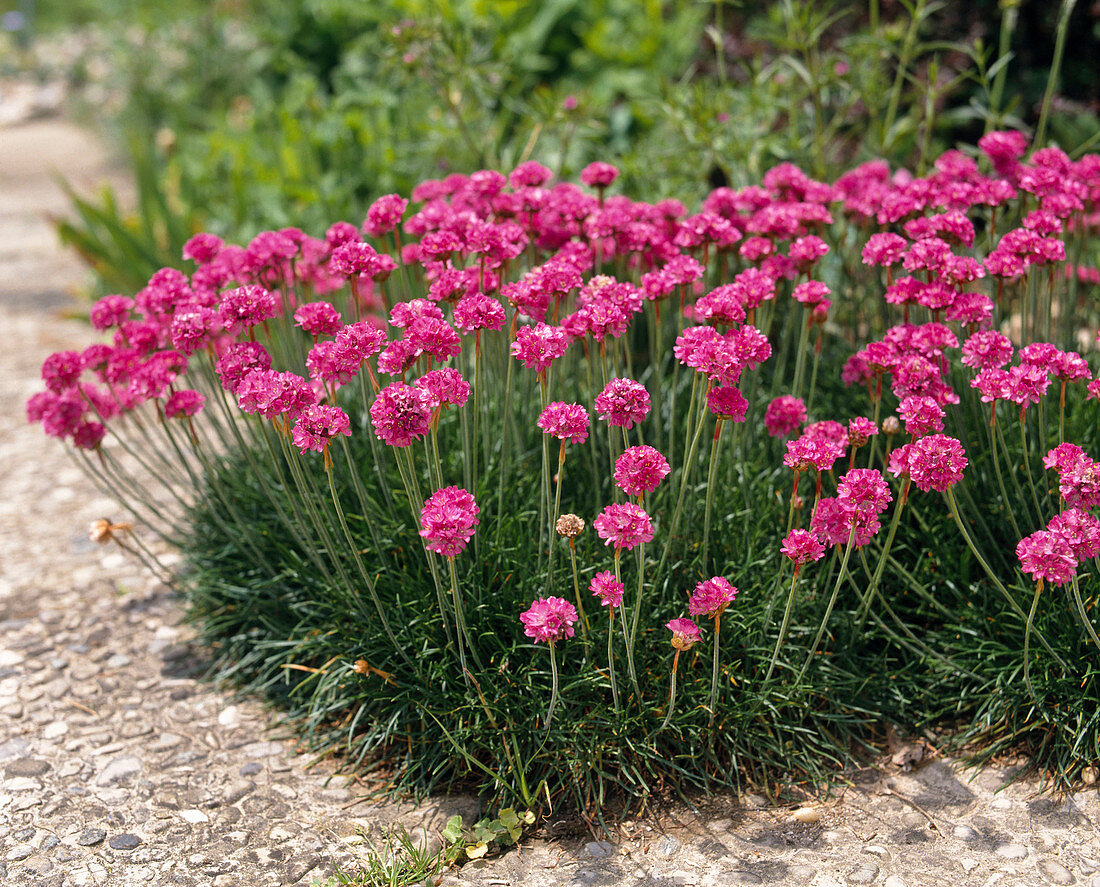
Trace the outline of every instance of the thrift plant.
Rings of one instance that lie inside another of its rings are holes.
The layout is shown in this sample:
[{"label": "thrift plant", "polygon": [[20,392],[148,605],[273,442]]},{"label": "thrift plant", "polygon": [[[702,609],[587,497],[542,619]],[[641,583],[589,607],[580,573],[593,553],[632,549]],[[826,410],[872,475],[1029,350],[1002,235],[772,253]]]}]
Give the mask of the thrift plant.
[{"label": "thrift plant", "polygon": [[846,761],[882,719],[951,725],[963,736],[1024,743],[1064,781],[1099,759],[1100,727],[1049,713],[1096,710],[1099,641],[1093,616],[1100,535],[1100,470],[1093,371],[1083,354],[1095,344],[1100,155],[1073,160],[1054,147],[1031,152],[1020,132],[989,132],[974,151],[947,151],[922,178],[871,161],[825,183],[786,163],[768,171],[759,186],[714,189],[695,213],[673,199],[650,204],[615,193],[615,168],[589,165],[575,186],[536,162],[421,182],[410,195],[379,198],[361,226],[335,221],[322,238],[292,228],[262,233],[243,248],[201,233],[186,244],[193,273],[162,269],[137,293],[100,299],[90,317],[106,341],[49,356],[27,411],[134,515],[94,530],[156,565],[152,535],[184,547],[189,567],[175,577],[223,675],[282,699],[316,750],[343,749],[351,765],[387,766],[395,785],[422,790],[453,781],[473,782],[495,800],[593,809],[666,790],[821,774]]}]

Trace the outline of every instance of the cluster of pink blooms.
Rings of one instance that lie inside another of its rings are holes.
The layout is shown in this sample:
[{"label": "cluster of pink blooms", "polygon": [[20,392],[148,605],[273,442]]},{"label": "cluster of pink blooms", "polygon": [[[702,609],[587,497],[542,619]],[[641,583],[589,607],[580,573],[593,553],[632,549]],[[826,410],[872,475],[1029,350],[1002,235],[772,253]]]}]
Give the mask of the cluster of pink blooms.
[{"label": "cluster of pink blooms", "polygon": [[670,465],[663,455],[653,447],[644,445],[627,448],[616,460],[614,474],[615,483],[629,496],[640,496],[645,493],[654,491],[670,471]]},{"label": "cluster of pink blooms", "polygon": [[575,606],[567,600],[557,597],[551,596],[533,602],[527,611],[520,614],[520,620],[524,627],[524,633],[536,643],[543,642],[551,644],[561,640],[573,637],[575,624],[579,618]]},{"label": "cluster of pink blooms", "polygon": [[615,503],[605,507],[601,513],[592,523],[598,535],[609,546],[613,546],[617,551],[622,549],[631,550],[638,545],[652,541],[654,537],[654,529],[649,516],[642,507],[632,503]]},{"label": "cluster of pink blooms", "polygon": [[718,617],[733,602],[739,590],[723,577],[713,577],[697,584],[689,599],[689,614],[694,616]]},{"label": "cluster of pink blooms", "polygon": [[595,574],[591,580],[589,588],[593,595],[599,598],[601,605],[613,608],[620,606],[622,602],[625,590],[623,583],[610,571],[603,571]]},{"label": "cluster of pink blooms", "polygon": [[425,548],[447,557],[454,557],[463,551],[472,537],[479,522],[477,516],[480,511],[471,493],[456,486],[448,486],[438,490],[425,502],[421,512],[421,535],[425,540]]}]

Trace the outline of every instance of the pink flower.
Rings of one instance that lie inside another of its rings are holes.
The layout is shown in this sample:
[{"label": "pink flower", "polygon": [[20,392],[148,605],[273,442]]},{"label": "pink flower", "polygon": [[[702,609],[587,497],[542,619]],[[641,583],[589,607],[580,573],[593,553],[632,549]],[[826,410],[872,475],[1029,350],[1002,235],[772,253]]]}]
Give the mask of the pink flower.
[{"label": "pink flower", "polygon": [[340,329],[342,324],[340,314],[330,303],[320,301],[306,303],[295,311],[294,316],[297,325],[307,332],[314,336],[327,335],[335,335]]},{"label": "pink flower", "polygon": [[781,549],[781,553],[788,558],[798,567],[810,562],[819,560],[824,556],[825,548],[812,533],[804,529],[794,529],[784,538]]},{"label": "pink flower", "polygon": [[678,618],[669,621],[666,626],[672,633],[671,644],[677,651],[686,651],[701,639],[701,630],[698,625],[689,618]]},{"label": "pink flower", "polygon": [[941,432],[944,427],[943,421],[945,414],[941,406],[931,397],[913,395],[902,399],[899,405],[898,414],[905,424],[906,432],[915,437],[920,437],[932,432]]},{"label": "pink flower", "polygon": [[535,369],[539,373],[545,372],[553,360],[560,358],[566,352],[569,343],[565,333],[561,328],[540,323],[533,327],[525,326],[517,329],[516,338],[510,346],[510,353],[526,367]]},{"label": "pink flower", "polygon": [[865,417],[855,417],[849,421],[847,432],[848,442],[853,449],[857,449],[866,444],[871,436],[875,436],[879,433],[879,429],[873,420]]},{"label": "pink flower", "polygon": [[448,486],[438,490],[425,502],[421,512],[421,535],[425,540],[425,548],[447,557],[454,557],[462,552],[474,534],[474,529],[479,523],[477,516],[480,510],[470,492],[455,486]]},{"label": "pink flower", "polygon": [[164,406],[164,410],[166,418],[187,417],[194,416],[202,409],[205,402],[205,396],[198,391],[186,389],[177,391],[170,395]]},{"label": "pink flower", "polygon": [[582,183],[591,187],[603,188],[611,184],[619,175],[618,169],[612,165],[604,162],[596,161],[591,163],[582,170],[579,177]]},{"label": "pink flower", "polygon": [[1079,508],[1069,508],[1051,518],[1047,526],[1047,530],[1063,537],[1070,547],[1075,557],[1079,562],[1100,555],[1100,521],[1090,513]]},{"label": "pink flower", "polygon": [[541,430],[562,440],[566,440],[576,444],[584,443],[589,434],[589,414],[583,405],[560,402],[551,402],[540,414],[536,423]]},{"label": "pink flower", "polygon": [[614,474],[615,481],[628,496],[638,496],[645,492],[653,492],[670,470],[670,465],[661,453],[651,446],[642,445],[630,447],[616,460]]},{"label": "pink flower", "polygon": [[433,395],[440,405],[446,406],[450,405],[463,406],[471,393],[471,386],[463,378],[459,370],[452,368],[441,369],[428,371],[414,383],[417,387],[427,390]]},{"label": "pink flower", "polygon": [[351,436],[349,416],[340,407],[324,404],[314,404],[303,410],[293,428],[292,437],[293,442],[303,454],[307,451],[323,452],[333,438],[338,435]]},{"label": "pink flower", "polygon": [[429,391],[400,382],[395,382],[381,390],[370,408],[371,420],[377,436],[387,444],[402,447],[407,446],[424,435],[428,431],[436,404],[435,397]]},{"label": "pink flower", "polygon": [[806,419],[808,414],[805,405],[802,400],[789,395],[781,395],[770,402],[765,413],[765,424],[770,435],[774,437],[780,437],[787,436],[797,430]]},{"label": "pink flower", "polygon": [[49,355],[43,363],[41,371],[41,377],[50,391],[60,393],[74,386],[79,379],[84,367],[84,360],[81,352],[75,351],[61,351]]},{"label": "pink flower", "polygon": [[218,308],[219,321],[228,333],[236,334],[245,328],[249,328],[278,315],[280,310],[280,303],[277,295],[258,285],[248,285],[222,293],[221,303]]},{"label": "pink flower", "polygon": [[602,606],[617,607],[621,605],[625,590],[622,582],[616,579],[613,573],[609,571],[604,571],[594,575],[590,581],[589,588],[595,596],[599,598]]},{"label": "pink flower", "polygon": [[230,393],[236,395],[243,379],[252,371],[270,369],[272,362],[271,356],[261,344],[254,342],[241,342],[228,345],[216,362],[215,370],[221,380],[223,388]]},{"label": "pink flower", "polygon": [[853,547],[859,548],[867,544],[881,528],[877,514],[872,510],[855,511],[848,507],[836,497],[823,497],[819,502],[810,524],[810,532],[823,544],[840,546],[847,544],[854,525]]},{"label": "pink flower", "polygon": [[703,616],[712,617],[719,616],[734,600],[738,592],[737,588],[733,586],[723,577],[714,577],[697,584],[689,599],[689,613],[693,616]]},{"label": "pink flower", "polygon": [[639,506],[633,503],[608,505],[594,521],[593,525],[599,537],[605,541],[605,545],[612,545],[617,549],[632,550],[636,545],[651,541],[654,536],[654,530],[648,514]]},{"label": "pink flower", "polygon": [[961,480],[968,461],[961,443],[955,439],[939,433],[919,439],[911,445],[908,452],[908,467],[912,481],[923,491],[935,490],[942,493]]},{"label": "pink flower", "polygon": [[458,328],[467,333],[482,329],[500,330],[506,322],[506,315],[503,307],[498,300],[479,292],[475,292],[464,296],[455,304],[453,315],[455,324]]},{"label": "pink flower", "polygon": [[994,330],[985,330],[974,333],[963,343],[961,362],[965,365],[976,369],[1001,368],[1011,360],[1015,349],[1008,337]]},{"label": "pink flower", "polygon": [[720,419],[737,422],[745,422],[748,408],[748,403],[738,388],[731,386],[718,386],[711,389],[707,394],[707,401],[710,412]]},{"label": "pink flower", "polygon": [[1062,534],[1044,530],[1040,530],[1020,540],[1016,548],[1016,553],[1023,571],[1031,576],[1034,581],[1045,580],[1056,585],[1063,585],[1071,580],[1076,572],[1077,560],[1069,542]]},{"label": "pink flower", "polygon": [[627,378],[612,378],[595,400],[595,406],[598,416],[612,425],[629,429],[646,418],[651,408],[649,394],[642,384]]},{"label": "pink flower", "polygon": [[901,260],[908,245],[906,240],[899,235],[887,232],[872,234],[862,250],[862,260],[863,264],[886,266],[894,265]]},{"label": "pink flower", "polygon": [[578,620],[578,614],[573,604],[561,598],[552,596],[542,599],[535,600],[527,611],[520,615],[520,620],[525,626],[524,631],[525,635],[534,639],[534,643],[543,642],[552,644],[557,641],[571,637],[575,634],[573,626]]},{"label": "pink flower", "polygon": [[393,230],[399,224],[408,204],[407,200],[396,194],[382,195],[369,207],[366,218],[362,226],[363,232],[369,236],[377,238]]},{"label": "pink flower", "polygon": [[104,330],[119,326],[130,318],[130,313],[134,306],[133,300],[120,295],[109,295],[103,297],[93,304],[90,310],[90,319],[92,327],[97,330]]},{"label": "pink flower", "polygon": [[844,507],[856,512],[880,514],[885,510],[893,498],[888,485],[880,472],[876,469],[862,469],[856,468],[848,471],[840,480],[837,487],[837,499]]}]

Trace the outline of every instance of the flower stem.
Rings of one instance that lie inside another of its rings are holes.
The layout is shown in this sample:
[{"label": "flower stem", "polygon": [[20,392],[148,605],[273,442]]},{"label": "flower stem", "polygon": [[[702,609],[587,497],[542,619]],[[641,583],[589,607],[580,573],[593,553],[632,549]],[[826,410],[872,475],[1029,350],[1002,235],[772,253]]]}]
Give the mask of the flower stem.
[{"label": "flower stem", "polygon": [[811,663],[826,629],[829,618],[834,607],[845,575],[849,558],[854,545],[856,529],[855,519],[853,518],[848,541],[841,562],[836,582],[831,596],[817,633],[808,655],[795,681],[796,685],[800,683]]},{"label": "flower stem", "polygon": [[550,640],[549,644],[552,678],[552,692],[547,714],[546,719],[546,726],[548,733],[554,711],[557,704],[559,691],[558,680],[558,673],[556,663],[554,642]]},{"label": "flower stem", "polygon": [[783,618],[778,638],[770,660],[768,668],[763,684],[766,685],[772,676],[782,644],[786,637],[792,613],[797,580],[801,565],[796,565],[794,571]]},{"label": "flower stem", "polygon": [[620,710],[620,705],[614,663],[613,647],[614,635],[613,628],[615,607],[608,607],[609,617],[609,625],[607,651],[614,712],[618,714]]},{"label": "flower stem", "polygon": [[719,671],[720,647],[720,623],[721,613],[716,613],[714,617],[714,642],[712,672],[712,679],[709,702],[710,716],[710,725],[713,726],[716,716],[716,699]]},{"label": "flower stem", "polygon": [[673,713],[676,695],[676,675],[679,657],[681,652],[678,648],[675,653],[671,671],[669,700],[666,715],[658,731],[659,732],[665,729],[670,722]]},{"label": "flower stem", "polygon": [[1030,661],[1029,648],[1034,619],[1043,586],[1043,581],[1040,577],[1036,585],[1031,607],[1028,614],[1025,630],[1023,655],[1024,661],[1024,680],[1030,696],[1034,702],[1039,703],[1030,677]]}]

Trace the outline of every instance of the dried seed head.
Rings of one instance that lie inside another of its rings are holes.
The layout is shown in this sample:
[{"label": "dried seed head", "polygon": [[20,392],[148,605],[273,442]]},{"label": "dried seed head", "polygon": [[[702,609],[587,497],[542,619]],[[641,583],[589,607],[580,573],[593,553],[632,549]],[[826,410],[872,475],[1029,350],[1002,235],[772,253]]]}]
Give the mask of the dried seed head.
[{"label": "dried seed head", "polygon": [[569,513],[560,516],[556,522],[556,530],[559,535],[565,538],[572,540],[581,534],[585,527],[585,521],[575,514]]},{"label": "dried seed head", "polygon": [[363,659],[357,659],[353,665],[353,670],[360,675],[369,673],[369,665],[367,661]]},{"label": "dried seed head", "polygon": [[895,416],[889,416],[882,420],[882,424],[883,432],[888,435],[894,435],[900,432],[900,420]]},{"label": "dried seed head", "polygon": [[114,534],[120,532],[128,532],[133,530],[133,524],[129,522],[112,523],[109,519],[103,518],[92,521],[89,530],[89,537],[91,541],[101,544],[105,544],[115,538]]}]

